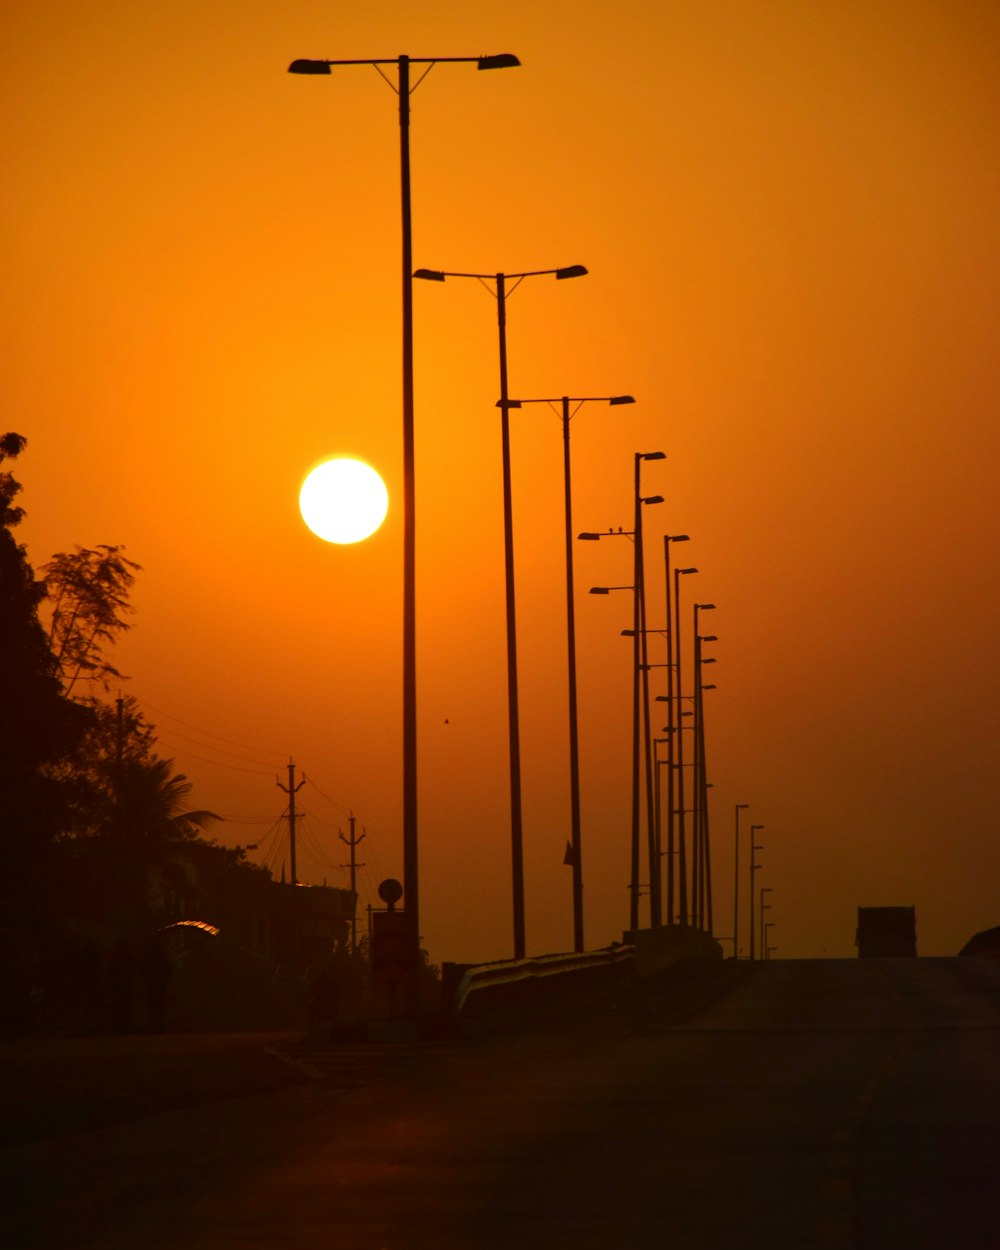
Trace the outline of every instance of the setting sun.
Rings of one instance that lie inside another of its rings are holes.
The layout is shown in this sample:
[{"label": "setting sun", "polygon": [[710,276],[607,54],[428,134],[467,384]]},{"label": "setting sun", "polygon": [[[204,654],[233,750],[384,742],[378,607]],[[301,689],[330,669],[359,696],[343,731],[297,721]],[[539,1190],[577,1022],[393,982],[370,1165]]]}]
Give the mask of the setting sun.
[{"label": "setting sun", "polygon": [[301,515],[310,530],[325,541],[340,544],[351,544],[367,538],[377,530],[386,516],[388,505],[388,492],[380,474],[363,462],[348,457],[323,461],[308,473],[300,490],[299,503]]}]

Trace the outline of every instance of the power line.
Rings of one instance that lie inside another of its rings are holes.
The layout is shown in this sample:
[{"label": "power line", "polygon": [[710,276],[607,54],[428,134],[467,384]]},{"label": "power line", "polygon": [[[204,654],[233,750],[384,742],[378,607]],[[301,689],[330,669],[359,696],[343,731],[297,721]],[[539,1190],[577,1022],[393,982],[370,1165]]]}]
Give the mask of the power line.
[{"label": "power line", "polygon": [[173,754],[195,759],[215,766],[259,776],[271,776],[271,773],[259,768],[249,768],[238,765],[229,764],[223,761],[215,760],[190,751],[183,747],[172,746],[168,743],[169,747]]},{"label": "power line", "polygon": [[182,739],[187,742],[191,742],[205,749],[209,749],[232,758],[242,760],[246,763],[252,764],[261,769],[265,767],[262,762],[251,758],[199,740],[184,734],[170,727],[157,726],[157,735],[165,733],[169,736]]},{"label": "power line", "polygon": [[351,809],[338,801],[331,798],[311,779],[310,784],[314,790],[330,804],[334,807],[346,814],[350,814]]},{"label": "power line", "polygon": [[163,716],[199,733],[255,753],[275,756],[283,759],[287,757],[287,752],[255,747],[247,744],[226,738],[185,721],[161,709],[157,708],[146,700],[136,697],[136,702],[154,712],[159,716]]}]

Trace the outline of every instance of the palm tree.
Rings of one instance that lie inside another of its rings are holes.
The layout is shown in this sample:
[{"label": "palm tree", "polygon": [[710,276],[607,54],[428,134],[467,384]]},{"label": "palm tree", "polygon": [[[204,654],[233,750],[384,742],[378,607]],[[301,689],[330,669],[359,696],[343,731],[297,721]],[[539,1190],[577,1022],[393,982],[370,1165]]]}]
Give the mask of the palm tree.
[{"label": "palm tree", "polygon": [[207,809],[187,809],[186,804],[194,786],[183,773],[174,773],[174,760],[155,757],[125,761],[117,787],[112,818],[118,830],[127,835],[153,841],[191,840],[220,817]]}]

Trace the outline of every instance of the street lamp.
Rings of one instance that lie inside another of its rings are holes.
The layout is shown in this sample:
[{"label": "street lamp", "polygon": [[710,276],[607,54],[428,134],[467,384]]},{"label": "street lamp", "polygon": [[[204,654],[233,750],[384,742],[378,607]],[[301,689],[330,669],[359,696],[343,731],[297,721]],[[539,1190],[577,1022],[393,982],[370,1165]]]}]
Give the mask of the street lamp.
[{"label": "street lamp", "polygon": [[752,824],[750,828],[751,844],[750,883],[750,941],[749,958],[752,963],[755,959],[754,895],[755,875],[761,866],[756,861],[756,852],[765,848],[755,842],[756,831],[766,828],[763,824]]},{"label": "street lamp", "polygon": [[[652,734],[650,718],[648,653],[647,649],[643,536],[643,506],[663,503],[663,496],[656,495],[643,497],[641,493],[641,466],[644,461],[661,460],[667,458],[662,451],[634,453],[634,518],[635,538],[634,555],[636,592],[634,618],[634,627],[639,633],[642,694],[648,855],[650,879],[650,928],[659,927],[662,922],[660,863],[656,850],[656,831],[653,807],[652,765]],[[637,762],[633,764],[634,786],[638,785]]]},{"label": "street lamp", "polygon": [[765,919],[764,912],[771,909],[771,904],[765,904],[764,897],[767,893],[773,892],[772,887],[761,887],[759,894],[760,919],[761,955],[762,959],[767,959],[767,945],[766,928],[771,926],[765,923]]},{"label": "street lamp", "polygon": [[[677,732],[677,782],[679,909],[679,923],[685,926],[688,922],[688,913],[684,786],[683,733]],[[674,648],[675,654],[674,661],[677,681],[676,700],[678,731],[681,725],[682,709],[682,676],[680,610],[680,577],[698,572],[697,568],[674,569],[674,609],[673,613],[675,640]]]},{"label": "street lamp", "polygon": [[508,408],[519,408],[527,404],[544,403],[555,409],[555,405],[560,405],[563,441],[567,630],[569,735],[573,920],[574,952],[585,950],[584,937],[583,887],[579,762],[575,618],[573,562],[570,431],[570,421],[584,404],[590,402],[604,402],[613,407],[635,403],[631,394],[608,397],[562,397],[558,399],[520,399],[508,401]]},{"label": "street lamp", "polygon": [[[655,505],[664,501],[660,495],[645,496],[641,494],[640,470],[642,461],[666,459],[665,452],[634,452],[634,529],[631,534],[635,541],[634,553],[633,648],[633,740],[632,785],[631,888],[630,926],[633,931],[639,927],[638,903],[640,800],[641,781],[640,734],[643,734],[647,820],[647,849],[650,878],[650,927],[657,927],[662,923],[661,874],[653,797],[652,734],[650,715],[645,617],[644,568],[642,533],[642,510],[644,505]],[[582,539],[594,541],[606,536],[625,536],[627,532],[620,530],[606,533],[586,533],[578,536]],[[645,712],[640,719],[640,703]]]},{"label": "street lamp", "polygon": [[[399,100],[402,242],[402,392],[404,544],[403,567],[403,872],[405,917],[414,969],[409,1006],[417,1011],[416,970],[419,947],[419,866],[418,851],[415,596],[415,497],[412,298],[412,243],[409,136],[410,95],[435,62],[474,63],[480,71],[520,66],[518,58],[511,53],[474,57],[413,58],[403,55],[396,58],[351,60],[294,60],[287,71],[297,75],[330,75],[333,66],[370,65],[385,79],[381,65],[397,65],[397,85],[388,80]],[[412,88],[410,84],[410,68],[414,63],[428,66]]]},{"label": "street lamp", "polygon": [[671,584],[670,543],[690,541],[688,534],[664,535],[665,586],[666,596],[666,636],[668,661],[667,668],[668,692],[666,697],[668,716],[667,734],[668,747],[667,790],[667,923],[673,925],[675,917],[674,906],[675,882],[674,859],[674,747],[672,738],[674,721],[674,671],[673,654],[674,650]]},{"label": "street lamp", "polygon": [[460,273],[422,268],[415,271],[413,277],[442,283],[449,278],[468,278],[477,280],[488,288],[492,282],[498,308],[501,419],[505,563],[508,694],[513,898],[514,959],[525,958],[525,936],[523,846],[516,638],[516,626],[509,414],[510,404],[508,385],[506,327],[506,300],[526,277],[549,276],[562,280],[586,275],[587,271],[581,264],[561,268],[513,273]]},{"label": "street lamp", "polygon": [[702,686],[702,667],[703,661],[701,643],[707,640],[715,641],[715,636],[702,637],[699,632],[699,615],[701,611],[715,610],[715,603],[694,603],[693,608],[694,632],[694,690],[693,699],[695,715],[694,762],[692,784],[693,827],[692,832],[692,907],[697,927],[704,929],[707,881],[706,864],[706,845],[705,812],[707,803],[704,742]]},{"label": "street lamp", "polygon": [[733,956],[734,960],[738,960],[739,956],[738,939],[739,891],[739,833],[740,811],[748,808],[750,804],[742,803],[736,803],[735,808],[734,870],[734,917]]},{"label": "street lamp", "polygon": [[[633,932],[639,928],[639,864],[640,860],[639,811],[639,738],[640,730],[639,701],[641,652],[638,630],[633,630],[633,714],[630,861],[630,910],[629,929]],[[634,604],[638,602],[637,585],[632,586],[592,587],[589,593],[605,595],[617,590],[632,590]],[[603,536],[599,534],[581,534],[580,537],[595,540]],[[610,531],[609,535],[625,535],[624,531]]]}]

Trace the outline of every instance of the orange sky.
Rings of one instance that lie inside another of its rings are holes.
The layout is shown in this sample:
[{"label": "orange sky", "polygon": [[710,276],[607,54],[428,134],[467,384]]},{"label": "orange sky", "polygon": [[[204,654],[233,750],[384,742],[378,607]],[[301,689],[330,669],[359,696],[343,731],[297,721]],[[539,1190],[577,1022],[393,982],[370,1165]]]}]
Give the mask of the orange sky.
[{"label": "orange sky", "polygon": [[[684,558],[702,570],[685,594],[718,603],[708,746],[720,934],[730,934],[733,803],[765,827],[762,883],[770,887],[781,955],[851,954],[857,904],[916,903],[922,954],[951,953],[976,929],[1000,923],[992,770],[997,760],[997,336],[1000,282],[1000,10],[972,0],[550,3],[337,6],[315,2],[107,0],[97,6],[12,0],[3,9],[0,357],[5,427],[25,433],[23,537],[35,566],[74,544],[120,543],[141,564],[135,627],[117,661],[203,805],[225,814],[224,842],[258,841],[281,871],[271,826],[283,807],[274,776],[291,755],[307,774],[301,876],[340,882],[349,808],[367,830],[363,903],[379,876],[400,874],[400,620],[401,586],[398,143],[394,95],[368,67],[309,80],[284,73],[291,58],[518,53],[523,69],[487,74],[440,65],[413,96],[414,264],[456,270],[516,270],[585,263],[587,279],[526,282],[509,304],[512,394],[635,394],[635,408],[585,408],[573,424],[576,528],[630,527],[632,452],[664,449],[643,480],[668,503],[649,515],[651,626],[662,622],[659,535],[689,532]],[[433,959],[499,958],[511,952],[502,532],[495,307],[480,287],[458,282],[415,290],[422,929]],[[562,531],[559,421],[536,407],[513,415],[528,947],[533,954],[571,946]],[[616,939],[627,920],[630,716],[629,597],[590,598],[589,584],[630,582],[630,547],[609,542],[577,551],[587,945]],[[325,546],[302,526],[295,504],[303,472],[331,451],[368,459],[389,483],[390,517],[375,539],[350,549]]]}]

